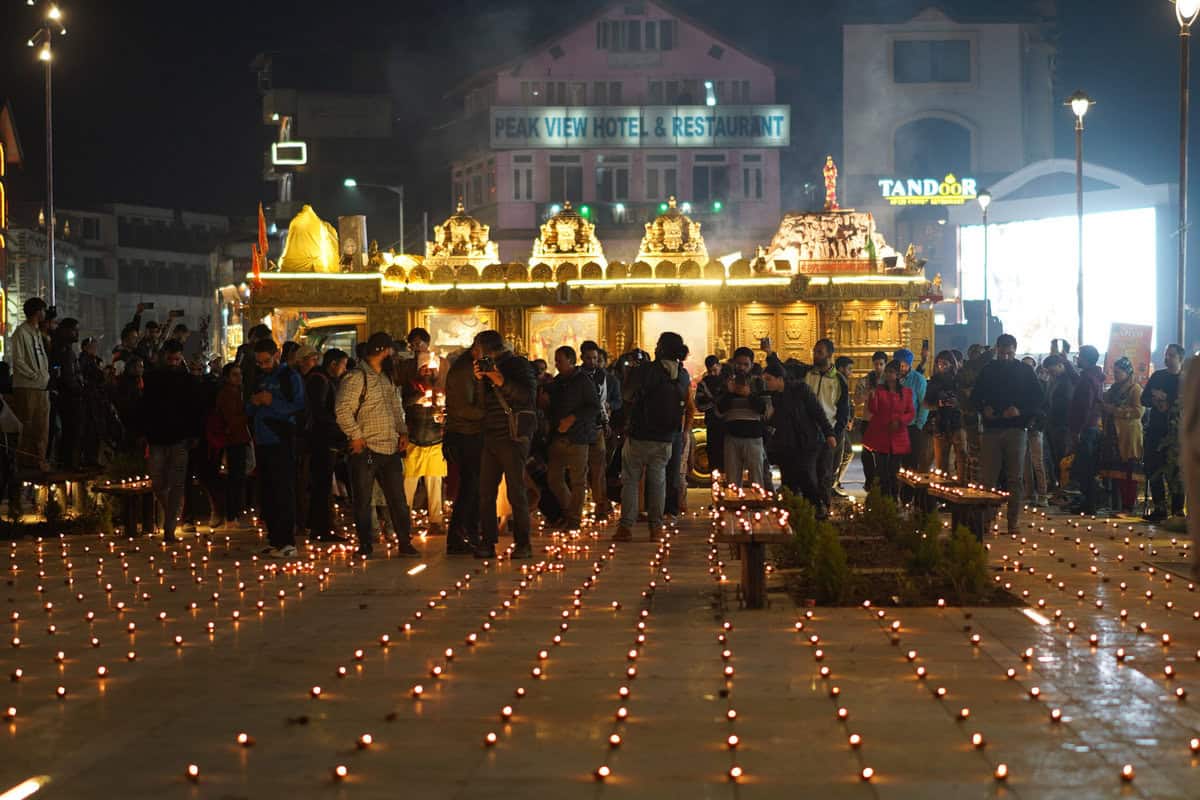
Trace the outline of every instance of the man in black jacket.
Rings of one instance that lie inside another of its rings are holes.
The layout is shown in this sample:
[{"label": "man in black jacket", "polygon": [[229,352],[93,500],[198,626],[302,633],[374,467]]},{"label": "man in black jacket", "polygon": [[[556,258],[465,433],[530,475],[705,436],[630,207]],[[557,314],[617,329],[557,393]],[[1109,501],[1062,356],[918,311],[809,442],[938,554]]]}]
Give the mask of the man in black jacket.
[{"label": "man in black jacket", "polygon": [[447,374],[445,389],[446,397],[446,417],[443,441],[443,453],[448,463],[456,466],[458,474],[457,494],[453,499],[453,509],[447,532],[447,555],[471,555],[480,544],[480,501],[479,480],[483,445],[482,422],[485,415],[483,384],[474,377],[474,362],[483,354],[475,342],[472,348],[460,354],[453,362]]},{"label": "man in black jacket", "polygon": [[344,351],[334,348],[326,351],[322,357],[321,366],[309,368],[307,363],[317,355],[306,346],[300,349],[301,370],[304,377],[304,390],[306,399],[307,423],[306,429],[309,495],[307,525],[311,537],[319,541],[341,542],[346,540],[333,532],[331,501],[332,485],[336,453],[348,442],[337,422],[335,408],[337,380],[345,373],[348,357]]},{"label": "man in black jacket", "polygon": [[518,421],[535,417],[535,381],[533,369],[528,360],[512,353],[499,331],[482,331],[476,338],[476,347],[481,357],[473,363],[474,375],[483,385],[484,416],[482,422],[483,443],[480,470],[480,503],[483,541],[475,551],[476,558],[494,558],[499,535],[495,505],[501,478],[506,482],[507,496],[512,509],[511,527],[516,545],[512,555],[514,559],[532,559],[530,511],[525,486],[525,466],[529,453],[529,438],[514,440],[510,432],[510,415]]},{"label": "man in black jacket", "polygon": [[754,353],[749,348],[739,347],[734,351],[732,361],[733,375],[726,380],[716,403],[724,424],[724,458],[727,482],[740,487],[743,482],[743,473],[747,473],[752,485],[765,486],[764,416],[766,408],[762,381],[750,375],[754,360]]},{"label": "man in black jacket", "polygon": [[645,477],[645,507],[652,541],[661,535],[667,478],[667,465],[670,460],[674,435],[681,430],[690,380],[681,362],[684,352],[684,343],[679,333],[665,332],[659,336],[654,361],[642,361],[631,370],[622,390],[629,423],[628,437],[622,447],[622,491],[621,518],[613,541],[630,541],[638,513],[639,483]]},{"label": "man in black jacket", "polygon": [[825,495],[817,480],[817,458],[823,447],[834,448],[837,444],[837,437],[822,406],[807,384],[802,381],[786,381],[786,369],[777,361],[766,365],[763,378],[765,388],[771,395],[771,405],[768,423],[774,432],[767,443],[767,452],[773,463],[779,463],[782,475],[782,482],[791,492],[801,494],[811,503],[819,516],[828,515],[823,503]]},{"label": "man in black jacket", "polygon": [[555,351],[554,358],[557,374],[550,388],[550,405],[549,409],[550,437],[548,472],[548,484],[563,510],[563,521],[567,530],[578,530],[581,526],[589,446],[595,443],[598,436],[596,422],[600,407],[596,384],[577,367],[575,349],[569,346],[562,346]]},{"label": "man in black jacket", "polygon": [[187,477],[189,439],[200,436],[199,395],[197,381],[190,375],[185,365],[182,344],[172,340],[163,344],[160,356],[161,364],[145,373],[143,393],[138,417],[149,445],[149,472],[155,496],[163,510],[164,543],[176,542],[175,529],[182,510]]},{"label": "man in black jacket", "polygon": [[1009,496],[1007,519],[1008,532],[1018,532],[1024,482],[1023,474],[1026,457],[1027,429],[1034,416],[1042,410],[1044,403],[1042,388],[1033,369],[1015,358],[1017,340],[1008,333],[997,338],[994,360],[985,365],[976,379],[971,395],[974,407],[979,410],[983,421],[982,448],[982,481],[987,488],[997,487],[1003,471]]}]

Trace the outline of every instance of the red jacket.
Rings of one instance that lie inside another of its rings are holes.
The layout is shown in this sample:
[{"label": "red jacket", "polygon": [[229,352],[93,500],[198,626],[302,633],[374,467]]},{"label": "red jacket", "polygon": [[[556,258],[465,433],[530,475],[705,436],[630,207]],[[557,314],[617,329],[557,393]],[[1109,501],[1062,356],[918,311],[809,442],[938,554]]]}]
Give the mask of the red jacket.
[{"label": "red jacket", "polygon": [[[909,454],[911,447],[907,428],[916,417],[912,389],[903,386],[899,394],[880,385],[871,394],[868,400],[868,409],[872,416],[863,437],[863,445],[871,451],[896,455]],[[900,423],[897,430],[892,430],[891,423],[894,419]]]}]

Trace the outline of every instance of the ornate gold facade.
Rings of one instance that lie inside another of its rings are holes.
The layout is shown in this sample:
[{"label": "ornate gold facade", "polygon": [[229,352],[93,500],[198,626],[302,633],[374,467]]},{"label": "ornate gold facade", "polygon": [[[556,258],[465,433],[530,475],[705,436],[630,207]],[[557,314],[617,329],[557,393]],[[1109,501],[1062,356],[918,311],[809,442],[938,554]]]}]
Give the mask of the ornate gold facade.
[{"label": "ornate gold facade", "polygon": [[[556,345],[594,338],[614,355],[638,347],[651,351],[658,331],[678,328],[698,362],[709,352],[727,357],[737,345],[756,349],[768,338],[781,357],[809,360],[816,340],[828,336],[864,370],[875,350],[918,349],[923,339],[933,339],[932,311],[922,305],[936,289],[913,264],[880,259],[879,238],[866,215],[832,211],[841,220],[854,222],[871,247],[851,247],[847,256],[828,260],[823,252],[805,250],[793,268],[782,259],[770,259],[782,251],[761,252],[755,261],[722,262],[708,259],[699,226],[673,207],[647,225],[638,262],[606,264],[595,226],[568,205],[544,223],[528,264],[497,264],[487,228],[461,209],[435,229],[434,241],[427,243],[426,257],[391,256],[378,272],[348,275],[268,274],[252,291],[248,319],[256,319],[276,309],[288,308],[293,317],[306,311],[336,311],[361,314],[363,331],[386,330],[398,336],[416,324],[432,330],[437,348],[460,344],[481,326],[496,327],[519,352],[545,357]],[[801,237],[824,237],[829,211],[810,215],[788,215],[771,245],[798,246]]]}]

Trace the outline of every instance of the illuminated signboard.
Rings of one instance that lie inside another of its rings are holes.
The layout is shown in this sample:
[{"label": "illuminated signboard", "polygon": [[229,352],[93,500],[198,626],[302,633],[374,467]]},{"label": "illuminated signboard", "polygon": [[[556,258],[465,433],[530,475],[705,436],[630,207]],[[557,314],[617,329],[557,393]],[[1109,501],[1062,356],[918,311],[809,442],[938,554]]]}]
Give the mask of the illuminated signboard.
[{"label": "illuminated signboard", "polygon": [[305,141],[288,141],[286,142],[273,142],[271,147],[272,165],[307,165],[307,146]]},{"label": "illuminated signboard", "polygon": [[493,149],[578,148],[787,147],[790,143],[790,107],[785,105],[757,106],[699,106],[574,107],[570,106],[492,107],[490,113],[490,142]]},{"label": "illuminated signboard", "polygon": [[952,172],[940,180],[927,178],[882,179],[878,181],[882,196],[892,205],[961,205],[977,199],[977,181],[973,178],[958,179]]}]

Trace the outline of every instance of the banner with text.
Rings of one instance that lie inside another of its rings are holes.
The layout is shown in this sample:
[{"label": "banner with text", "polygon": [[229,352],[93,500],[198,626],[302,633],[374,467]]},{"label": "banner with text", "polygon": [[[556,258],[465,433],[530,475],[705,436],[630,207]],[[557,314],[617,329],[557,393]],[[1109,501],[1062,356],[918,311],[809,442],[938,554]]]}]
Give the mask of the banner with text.
[{"label": "banner with text", "polygon": [[1132,324],[1112,323],[1108,348],[1105,357],[1105,375],[1108,382],[1113,381],[1112,365],[1122,357],[1128,357],[1133,365],[1135,380],[1144,386],[1150,376],[1151,348],[1154,326]]},{"label": "banner with text", "polygon": [[785,105],[766,106],[713,106],[577,107],[562,106],[496,107],[491,108],[491,147],[495,149],[640,148],[775,147],[787,147],[790,143],[790,107]]}]

